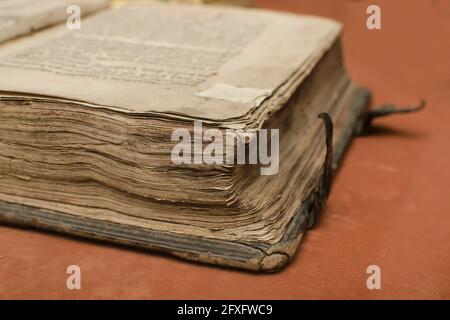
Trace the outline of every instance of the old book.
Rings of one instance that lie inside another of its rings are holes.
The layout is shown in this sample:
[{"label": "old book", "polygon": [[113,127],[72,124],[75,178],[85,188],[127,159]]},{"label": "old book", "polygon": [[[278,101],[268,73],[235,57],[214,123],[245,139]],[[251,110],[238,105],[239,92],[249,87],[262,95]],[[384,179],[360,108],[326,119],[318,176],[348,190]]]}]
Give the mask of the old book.
[{"label": "old book", "polygon": [[67,30],[65,26],[55,27],[5,44],[0,51],[0,221],[161,251],[192,260],[259,271],[277,271],[292,258],[304,232],[322,207],[328,193],[331,172],[336,166],[366,110],[370,93],[350,81],[343,65],[339,23],[326,19],[251,9],[164,4],[123,6],[84,19],[82,30]]},{"label": "old book", "polygon": [[160,0],[162,1],[171,2],[169,1],[181,3],[202,4],[224,5],[247,6],[251,5],[249,0],[248,0]]},{"label": "old book", "polygon": [[168,2],[187,4],[195,4],[200,5],[198,4],[207,5],[222,5],[245,6],[249,6],[251,5],[251,1],[247,0],[112,0],[112,3],[113,7],[119,6],[125,4],[134,3],[139,2],[139,3],[155,1]]}]

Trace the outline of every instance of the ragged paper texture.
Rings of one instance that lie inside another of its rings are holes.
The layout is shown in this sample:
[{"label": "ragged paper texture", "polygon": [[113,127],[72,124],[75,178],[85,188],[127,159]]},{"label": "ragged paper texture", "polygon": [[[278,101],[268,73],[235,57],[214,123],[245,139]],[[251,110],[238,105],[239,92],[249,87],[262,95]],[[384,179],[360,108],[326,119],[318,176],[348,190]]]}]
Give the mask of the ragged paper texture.
[{"label": "ragged paper texture", "polygon": [[0,43],[4,42],[19,36],[25,35],[31,32],[45,27],[64,22],[68,16],[67,11],[68,6],[73,5],[79,6],[82,14],[89,14],[107,7],[107,0],[0,0]]},{"label": "ragged paper texture", "polygon": [[329,49],[339,35],[340,27],[337,23],[326,19],[259,10],[167,4],[129,5],[84,19],[82,29],[70,31],[63,27],[43,32],[8,46],[0,51],[0,91],[7,92],[27,93],[75,100],[137,113],[161,113],[215,120],[229,119],[243,116],[257,106],[258,101],[230,101],[195,95],[220,83],[239,88],[260,88],[273,92],[294,73],[306,76],[325,51]]},{"label": "ragged paper texture", "polygon": [[216,83],[213,87],[196,93],[197,96],[208,98],[217,99],[228,101],[235,102],[247,103],[254,102],[258,104],[266,97],[270,96],[271,91],[266,89],[238,87],[220,83]]}]

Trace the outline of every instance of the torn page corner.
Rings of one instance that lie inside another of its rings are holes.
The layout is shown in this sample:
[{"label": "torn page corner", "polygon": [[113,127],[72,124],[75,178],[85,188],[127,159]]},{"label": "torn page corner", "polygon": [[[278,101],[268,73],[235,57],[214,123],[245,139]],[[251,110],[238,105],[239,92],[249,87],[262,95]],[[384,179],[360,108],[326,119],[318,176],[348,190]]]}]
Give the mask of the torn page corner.
[{"label": "torn page corner", "polygon": [[272,95],[272,90],[268,89],[255,88],[247,87],[241,87],[220,83],[218,83],[205,90],[195,93],[196,96],[208,98],[217,99],[233,102],[246,103],[254,102],[258,106],[266,98]]}]

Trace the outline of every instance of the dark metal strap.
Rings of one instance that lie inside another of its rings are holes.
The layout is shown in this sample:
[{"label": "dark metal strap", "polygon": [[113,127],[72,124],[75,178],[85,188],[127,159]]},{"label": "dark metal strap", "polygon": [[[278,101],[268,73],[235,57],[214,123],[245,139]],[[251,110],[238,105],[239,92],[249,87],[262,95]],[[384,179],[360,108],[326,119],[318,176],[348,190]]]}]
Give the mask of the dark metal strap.
[{"label": "dark metal strap", "polygon": [[333,124],[331,116],[327,113],[320,113],[318,117],[322,119],[324,124],[325,130],[326,154],[325,162],[324,165],[323,182],[324,198],[328,198],[331,189],[332,175],[333,174],[332,169],[333,144]]},{"label": "dark metal strap", "polygon": [[355,131],[357,135],[364,135],[369,133],[372,125],[373,120],[380,117],[383,117],[395,114],[399,114],[414,113],[419,111],[423,109],[426,105],[426,101],[422,99],[418,105],[414,106],[399,108],[392,104],[386,104],[376,108],[369,110],[364,116],[361,121],[358,125]]}]

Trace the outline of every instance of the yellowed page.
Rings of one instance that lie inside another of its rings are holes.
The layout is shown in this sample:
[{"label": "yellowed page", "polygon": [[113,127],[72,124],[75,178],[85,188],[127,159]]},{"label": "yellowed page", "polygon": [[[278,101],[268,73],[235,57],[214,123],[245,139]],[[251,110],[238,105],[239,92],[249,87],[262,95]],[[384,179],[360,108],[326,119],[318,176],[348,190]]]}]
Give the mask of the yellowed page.
[{"label": "yellowed page", "polygon": [[170,4],[147,4],[127,6],[105,12],[84,20],[81,30],[68,30],[63,26],[46,31],[16,42],[0,50],[0,91],[33,94],[75,100],[135,113],[165,113],[216,120],[232,119],[243,116],[270,96],[294,73],[306,76],[324,53],[336,40],[340,32],[340,25],[328,19],[247,9]]},{"label": "yellowed page", "polygon": [[67,8],[71,5],[77,5],[81,10],[82,15],[91,13],[107,7],[107,0],[0,0],[0,43],[7,41],[19,36],[25,35],[33,31],[65,21],[68,17]]}]

